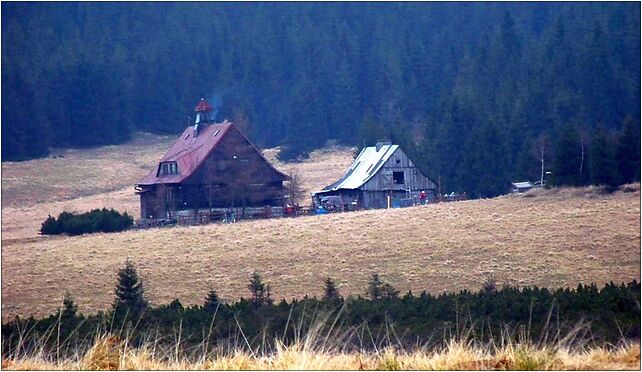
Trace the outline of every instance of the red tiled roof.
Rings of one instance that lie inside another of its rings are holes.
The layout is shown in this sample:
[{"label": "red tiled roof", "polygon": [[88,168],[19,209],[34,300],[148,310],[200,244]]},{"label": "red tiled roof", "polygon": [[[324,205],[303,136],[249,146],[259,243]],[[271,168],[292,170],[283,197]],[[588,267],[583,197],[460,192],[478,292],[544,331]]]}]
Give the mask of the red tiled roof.
[{"label": "red tiled roof", "polygon": [[[227,121],[222,123],[200,126],[197,137],[193,137],[194,131],[194,126],[188,126],[159,162],[149,174],[138,183],[138,185],[171,184],[184,182],[195,171],[230,130],[237,130],[232,123]],[[178,174],[157,176],[160,162],[177,162]],[[287,179],[288,177],[274,168],[262,155],[260,151],[248,140],[253,147],[269,165],[273,169]]]},{"label": "red tiled roof", "polygon": [[195,108],[195,111],[198,112],[207,111],[211,111],[213,107],[206,100],[202,98],[199,102]]}]

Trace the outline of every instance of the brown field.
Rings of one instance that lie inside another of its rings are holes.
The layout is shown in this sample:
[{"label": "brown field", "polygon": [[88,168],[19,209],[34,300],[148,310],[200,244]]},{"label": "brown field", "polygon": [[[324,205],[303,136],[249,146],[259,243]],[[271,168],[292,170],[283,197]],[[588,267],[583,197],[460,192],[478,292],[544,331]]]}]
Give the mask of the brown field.
[{"label": "brown field", "polygon": [[[500,283],[556,287],[588,282],[628,281],[640,278],[640,185],[608,195],[595,188],[554,190],[522,196],[513,196],[411,208],[244,222],[235,224],[169,228],[75,237],[44,237],[37,235],[40,224],[48,214],[55,215],[64,210],[78,212],[100,207],[115,208],[138,216],[138,201],[133,189],[134,183],[146,174],[169,146],[174,138],[140,134],[131,143],[90,150],[69,150],[59,153],[65,157],[2,164],[2,317],[50,314],[59,304],[64,291],[70,291],[84,313],[106,309],[111,302],[115,273],[128,257],[135,262],[146,284],[147,294],[152,303],[159,304],[178,298],[185,304],[200,303],[210,287],[216,288],[223,298],[234,300],[246,295],[246,280],[256,268],[270,284],[276,298],[320,294],[321,281],[327,274],[338,280],[343,295],[363,293],[369,275],[376,271],[402,291],[477,289],[489,274],[493,273]],[[265,155],[282,171],[298,168],[306,194],[332,182],[342,175],[352,161],[351,149],[337,147],[313,152],[309,160],[293,164],[283,164],[275,160],[277,149],[266,150]]]},{"label": "brown field", "polygon": [[153,304],[163,304],[179,297],[183,304],[200,303],[210,287],[214,287],[224,299],[234,300],[247,295],[246,283],[252,270],[258,270],[271,285],[276,298],[320,294],[322,279],[328,275],[338,280],[342,295],[363,293],[370,273],[378,272],[402,292],[427,290],[434,293],[446,290],[477,289],[491,272],[501,284],[549,286],[575,286],[579,283],[640,280],[640,197],[639,185],[605,195],[598,188],[552,190],[523,196],[512,196],[401,209],[366,211],[320,216],[240,222],[235,224],[169,228],[75,237],[44,237],[29,240],[3,241],[2,314],[5,319],[16,314],[48,315],[58,306],[65,290],[71,291],[83,313],[107,309],[112,300],[116,271],[128,257],[133,260],[146,284],[147,294]]},{"label": "brown field", "polygon": [[[2,242],[18,239],[31,240],[38,237],[39,226],[49,214],[55,216],[64,211],[82,212],[103,207],[126,211],[135,217],[140,217],[139,201],[134,192],[134,184],[146,175],[158,161],[173,142],[174,136],[160,136],[148,134],[137,134],[132,142],[122,145],[86,150],[62,150],[53,152],[57,156],[62,154],[62,158],[48,158],[22,162],[2,162]],[[298,169],[305,194],[304,203],[309,203],[309,193],[318,190],[339,178],[352,162],[351,149],[335,147],[313,152],[310,158],[300,163],[284,164],[276,160],[277,149],[268,149],[264,151],[266,157],[279,169],[287,173]]]}]

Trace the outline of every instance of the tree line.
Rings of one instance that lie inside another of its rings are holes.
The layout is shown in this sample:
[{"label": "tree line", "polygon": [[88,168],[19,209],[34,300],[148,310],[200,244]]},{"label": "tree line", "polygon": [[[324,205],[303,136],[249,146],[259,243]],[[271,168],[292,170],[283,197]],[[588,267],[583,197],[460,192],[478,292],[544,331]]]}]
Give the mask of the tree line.
[{"label": "tree line", "polygon": [[322,281],[323,293],[321,298],[307,296],[302,299],[274,301],[269,284],[256,271],[251,275],[247,285],[249,296],[232,303],[222,300],[214,288],[209,291],[200,305],[183,306],[178,298],[166,305],[152,306],[146,298],[143,282],[132,262],[128,261],[118,272],[112,308],[89,316],[79,313],[73,297],[67,293],[59,310],[50,316],[39,319],[18,317],[2,325],[3,355],[20,350],[27,351],[33,347],[44,347],[43,351],[54,350],[57,356],[79,352],[96,334],[115,333],[135,346],[155,335],[161,345],[191,349],[206,345],[213,347],[266,347],[277,338],[290,343],[321,322],[321,334],[335,337],[337,342],[345,343],[346,350],[359,350],[382,347],[387,343],[404,346],[447,342],[443,335],[448,333],[465,339],[473,334],[477,342],[498,341],[507,337],[525,337],[534,342],[554,342],[573,333],[580,342],[613,343],[638,338],[640,331],[640,284],[635,280],[627,284],[608,283],[600,289],[594,284],[586,285],[580,284],[575,288],[499,287],[491,276],[479,291],[447,292],[435,295],[426,292],[402,294],[376,273],[371,274],[364,298],[360,295],[343,297],[335,281],[329,276]]},{"label": "tree line", "polygon": [[[485,3],[288,3],[281,4],[191,3],[2,3],[2,160],[21,160],[48,155],[50,147],[84,147],[125,142],[135,130],[177,134],[187,125],[195,103],[203,96],[215,104],[219,118],[243,123],[253,141],[262,146],[282,145],[281,159],[296,159],[332,140],[341,144],[361,146],[373,144],[377,139],[390,139],[402,145],[431,178],[441,181],[443,190],[466,192],[473,196],[486,197],[504,193],[515,179],[541,179],[539,148],[547,137],[551,147],[544,157],[555,183],[624,182],[639,179],[640,79],[640,3],[489,4]],[[566,150],[571,157],[567,165],[558,164],[555,159],[566,159]]]}]

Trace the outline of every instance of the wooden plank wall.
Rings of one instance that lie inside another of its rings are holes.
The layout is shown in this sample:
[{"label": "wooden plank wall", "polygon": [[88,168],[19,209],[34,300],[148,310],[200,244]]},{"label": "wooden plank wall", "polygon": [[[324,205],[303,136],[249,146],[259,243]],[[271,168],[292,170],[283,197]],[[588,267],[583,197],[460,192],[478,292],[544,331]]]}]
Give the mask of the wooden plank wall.
[{"label": "wooden plank wall", "polygon": [[[364,185],[360,189],[364,191],[391,190],[403,191],[408,189],[415,190],[428,190],[437,188],[436,184],[421,173],[418,169],[402,150],[399,147],[384,164],[380,170]],[[400,171],[404,172],[404,184],[394,184],[393,179],[393,172]]]}]

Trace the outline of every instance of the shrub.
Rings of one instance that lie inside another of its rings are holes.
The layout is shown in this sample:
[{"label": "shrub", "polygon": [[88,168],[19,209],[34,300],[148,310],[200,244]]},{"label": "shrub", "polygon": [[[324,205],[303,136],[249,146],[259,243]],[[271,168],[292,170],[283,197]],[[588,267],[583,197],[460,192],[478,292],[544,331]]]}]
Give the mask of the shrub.
[{"label": "shrub", "polygon": [[66,233],[70,235],[79,235],[87,233],[100,232],[116,232],[125,230],[129,228],[133,225],[133,218],[126,213],[121,214],[113,209],[108,210],[104,208],[102,209],[95,209],[85,213],[79,214],[75,214],[67,212],[63,212],[56,218],[49,216],[42,224],[40,233],[46,235],[54,235]]},{"label": "shrub", "polygon": [[56,220],[56,218],[55,218],[50,215],[48,217],[42,224],[41,231],[40,229],[41,234],[50,235],[52,235],[61,234],[59,224]]}]

